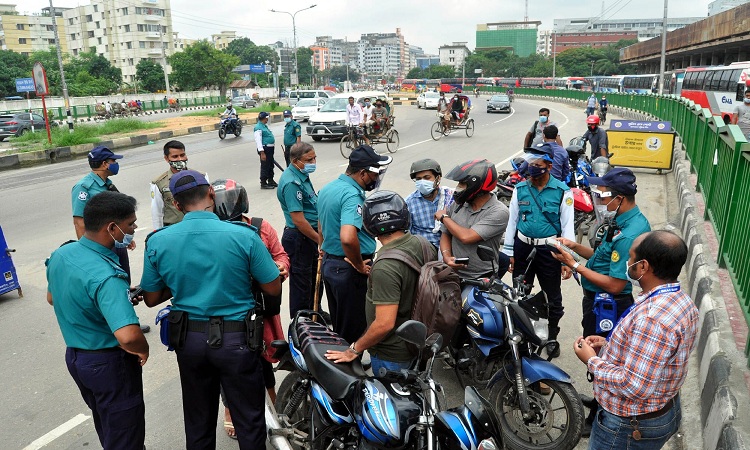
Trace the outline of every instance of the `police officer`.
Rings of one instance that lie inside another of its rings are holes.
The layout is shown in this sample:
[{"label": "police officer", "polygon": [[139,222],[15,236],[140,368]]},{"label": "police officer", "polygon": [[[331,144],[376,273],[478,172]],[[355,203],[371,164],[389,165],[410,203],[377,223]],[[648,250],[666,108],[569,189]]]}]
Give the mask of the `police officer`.
[{"label": "police officer", "polygon": [[298,143],[291,147],[290,157],[291,163],[280,177],[277,195],[285,220],[285,226],[281,242],[291,261],[289,280],[289,299],[290,317],[294,317],[299,310],[313,308],[318,259],[318,247],[321,240],[318,230],[318,197],[309,178],[316,168],[316,154],[314,149],[309,143]]},{"label": "police officer", "polygon": [[113,250],[117,246],[126,246],[136,230],[135,199],[117,192],[104,192],[87,201],[82,214],[84,232],[79,241],[72,241],[53,252],[47,262],[47,300],[53,307],[67,348],[65,358],[68,369],[92,415],[101,446],[106,449],[122,449],[143,450],[145,437],[145,412],[141,367],[149,358],[149,346],[138,324],[138,319],[128,296],[129,279]]},{"label": "police officer", "polygon": [[280,294],[279,270],[257,233],[247,225],[220,221],[215,212],[214,190],[202,174],[192,170],[185,170],[174,175],[169,184],[178,208],[186,214],[181,222],[152,233],[145,244],[143,277],[141,281],[146,305],[153,307],[172,297],[172,310],[169,317],[171,341],[176,351],[182,389],[187,449],[216,448],[215,424],[217,417],[220,384],[224,388],[241,449],[257,449],[265,446],[264,387],[259,348],[254,348],[256,333],[247,333],[256,327],[253,314],[255,305],[251,282],[255,279],[263,292],[276,296]]},{"label": "police officer", "polygon": [[[536,275],[540,286],[545,293],[550,304],[549,313],[549,340],[556,339],[560,330],[559,322],[564,313],[562,302],[560,274],[565,280],[571,276],[571,270],[553,258],[552,252],[546,245],[546,238],[563,237],[574,240],[574,217],[573,196],[568,186],[550,175],[553,162],[553,151],[548,145],[530,149],[524,157],[528,163],[528,179],[517,184],[511,199],[509,224],[506,231],[503,252],[511,258],[509,270],[514,278],[524,273],[530,263],[526,281],[532,283]],[[535,246],[537,250],[535,258],[529,262],[525,261]],[[560,353],[558,346],[553,349],[548,349],[552,357],[558,357]]]},{"label": "police officer", "polygon": [[260,177],[261,189],[273,189],[277,187],[277,183],[273,180],[274,170],[274,157],[275,137],[268,127],[267,124],[269,120],[270,114],[266,112],[261,112],[258,117],[258,121],[254,128],[254,137],[258,153],[260,157]]},{"label": "police officer", "polygon": [[374,238],[364,230],[362,218],[365,192],[375,190],[379,185],[392,159],[390,156],[380,156],[369,145],[362,145],[350,153],[348,166],[345,173],[322,188],[318,199],[319,229],[323,239],[321,247],[324,253],[322,265],[322,273],[334,330],[349,342],[353,342],[362,335],[366,328],[365,299],[370,264],[376,247]]},{"label": "police officer", "polygon": [[284,156],[286,164],[286,168],[290,166],[290,150],[293,145],[301,142],[301,127],[292,117],[292,112],[289,110],[284,110],[283,115],[285,124],[284,133]]}]

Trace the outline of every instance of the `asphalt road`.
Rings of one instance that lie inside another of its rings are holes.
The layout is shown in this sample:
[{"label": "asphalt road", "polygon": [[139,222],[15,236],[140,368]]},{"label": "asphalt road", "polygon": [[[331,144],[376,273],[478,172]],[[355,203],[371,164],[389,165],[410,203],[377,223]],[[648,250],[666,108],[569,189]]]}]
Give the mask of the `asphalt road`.
[{"label": "asphalt road", "polygon": [[[90,415],[65,367],[63,341],[52,309],[45,301],[46,286],[44,260],[56,247],[75,236],[71,219],[70,188],[89,171],[85,158],[0,173],[0,222],[10,247],[18,249],[13,257],[26,297],[20,298],[13,292],[0,296],[0,335],[2,364],[0,368],[0,397],[3,407],[0,411],[0,447],[9,449],[38,448],[45,442],[48,449],[98,448],[99,444]],[[412,161],[427,157],[439,160],[445,173],[461,162],[476,158],[487,158],[507,168],[508,160],[520,151],[525,133],[536,119],[539,106],[550,106],[565,142],[586,130],[580,109],[558,104],[544,105],[537,101],[515,100],[513,114],[486,115],[483,98],[473,100],[476,132],[470,139],[461,130],[435,143],[428,132],[435,119],[435,111],[418,110],[415,106],[397,106],[395,111],[401,146],[385,178],[382,188],[396,191],[405,196],[415,188],[407,173]],[[259,163],[250,134],[220,141],[214,132],[183,137],[189,158],[189,167],[208,172],[211,179],[234,178],[248,189],[251,213],[266,218],[280,231],[283,227],[283,217],[274,191],[259,190]],[[152,449],[184,448],[184,440],[178,370],[174,353],[167,352],[160,342],[157,331],[147,335],[152,355],[144,369],[147,429],[146,446]],[[119,190],[134,196],[139,201],[137,247],[130,256],[135,281],[140,278],[144,237],[151,231],[149,181],[168,168],[162,157],[161,142],[124,151],[120,174],[112,178]],[[580,288],[572,281],[563,283],[566,313],[560,338],[563,343],[563,356],[555,361],[574,377],[578,391],[590,393],[590,386],[585,379],[585,370],[569,349],[580,330]],[[311,178],[317,190],[342,173],[347,163],[340,155],[338,142],[324,141],[314,143],[318,157],[318,169]],[[451,371],[438,369],[437,376],[444,384],[451,406],[459,403],[463,394]],[[217,420],[218,449],[233,449],[238,445],[224,435],[221,420]],[[157,310],[140,305],[136,310],[143,323],[152,324]],[[270,127],[280,142],[282,133],[281,124]],[[275,158],[283,164],[283,155]],[[376,149],[386,151],[383,144]]]}]

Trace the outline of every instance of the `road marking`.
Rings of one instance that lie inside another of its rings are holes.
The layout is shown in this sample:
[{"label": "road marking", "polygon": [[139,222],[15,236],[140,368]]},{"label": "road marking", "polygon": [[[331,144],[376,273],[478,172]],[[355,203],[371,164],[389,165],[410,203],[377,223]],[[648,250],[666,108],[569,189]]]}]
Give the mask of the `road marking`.
[{"label": "road marking", "polygon": [[36,450],[40,449],[84,422],[92,417],[83,414],[79,414],[42,436],[23,448],[23,450]]},{"label": "road marking", "polygon": [[523,150],[521,150],[507,158],[499,163],[498,163],[495,165],[498,170],[503,164],[504,164],[510,161],[510,160],[523,153]]},{"label": "road marking", "polygon": [[135,230],[135,232],[151,229],[151,227],[140,227]]}]

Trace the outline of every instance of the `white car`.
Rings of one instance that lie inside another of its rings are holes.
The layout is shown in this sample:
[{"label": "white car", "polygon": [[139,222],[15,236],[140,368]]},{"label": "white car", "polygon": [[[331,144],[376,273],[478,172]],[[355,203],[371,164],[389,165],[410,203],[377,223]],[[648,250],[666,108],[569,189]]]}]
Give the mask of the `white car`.
[{"label": "white car", "polygon": [[327,102],[328,98],[311,98],[307,99],[300,99],[291,110],[294,121],[300,121],[308,120],[312,114],[318,112],[323,105]]},{"label": "white car", "polygon": [[427,91],[429,92],[424,92],[419,95],[417,99],[417,107],[426,109],[430,108],[437,109],[438,101],[440,97],[439,93],[431,91]]},{"label": "white car", "polygon": [[339,139],[348,133],[347,122],[347,113],[348,97],[352,96],[359,105],[364,105],[364,98],[370,98],[371,100],[382,99],[391,104],[391,99],[385,96],[383,92],[373,91],[363,91],[361,92],[353,92],[338,94],[328,100],[324,106],[316,113],[309,118],[306,128],[306,135],[311,136],[314,141],[320,141],[324,138],[330,139],[331,138]]}]

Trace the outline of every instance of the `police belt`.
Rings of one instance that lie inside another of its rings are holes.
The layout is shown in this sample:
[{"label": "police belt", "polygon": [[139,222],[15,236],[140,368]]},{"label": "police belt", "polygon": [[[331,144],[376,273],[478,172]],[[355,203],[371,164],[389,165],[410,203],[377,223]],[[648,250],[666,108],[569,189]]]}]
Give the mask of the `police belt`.
[{"label": "police belt", "polygon": [[[223,332],[247,332],[247,327],[245,321],[228,321],[224,320],[223,323]],[[209,325],[209,321],[188,320],[188,327],[187,331],[192,332],[207,332]]]},{"label": "police belt", "polygon": [[528,245],[537,246],[542,246],[546,245],[546,241],[549,237],[553,238],[557,236],[550,236],[542,238],[531,238],[526,236],[518,230],[517,232],[517,236],[520,241]]},{"label": "police belt", "polygon": [[[328,258],[340,260],[344,260],[347,256],[342,256],[330,254],[326,253],[326,257]],[[371,260],[372,259],[374,255],[372,254],[367,254],[369,255],[362,254],[361,257],[363,261],[365,261],[369,259]]]}]

